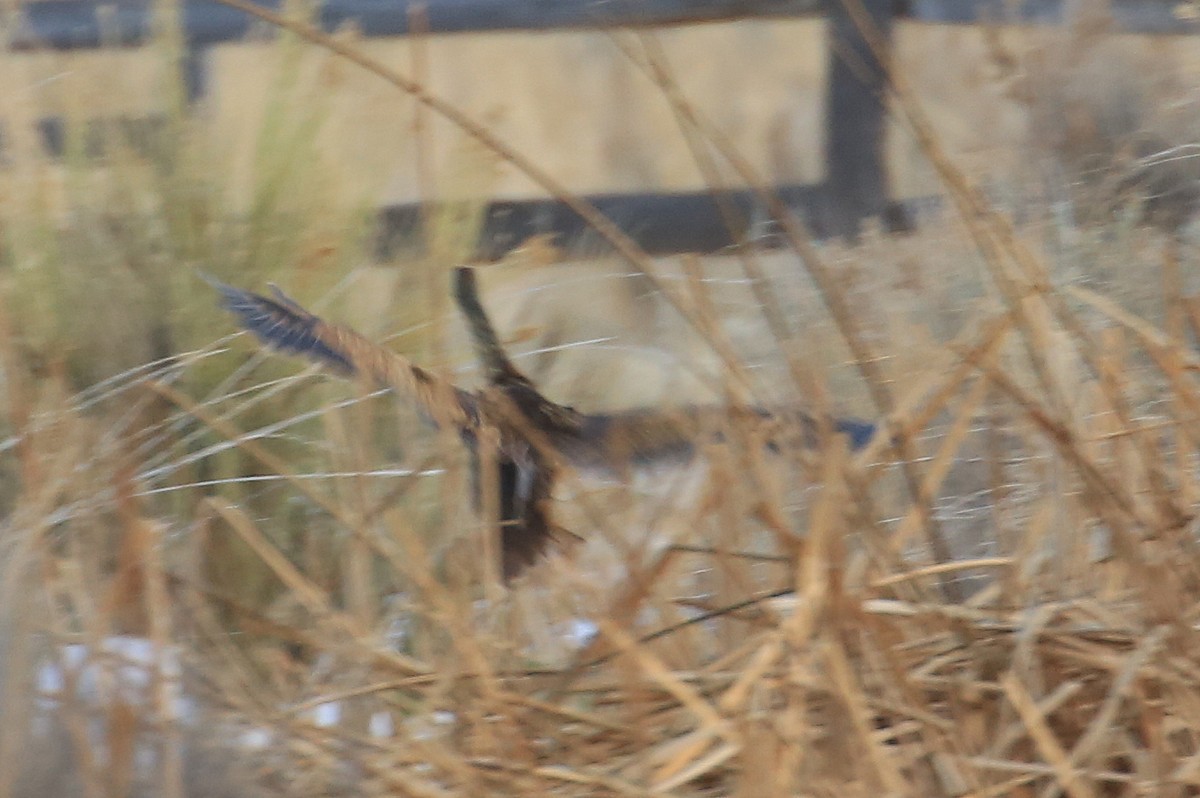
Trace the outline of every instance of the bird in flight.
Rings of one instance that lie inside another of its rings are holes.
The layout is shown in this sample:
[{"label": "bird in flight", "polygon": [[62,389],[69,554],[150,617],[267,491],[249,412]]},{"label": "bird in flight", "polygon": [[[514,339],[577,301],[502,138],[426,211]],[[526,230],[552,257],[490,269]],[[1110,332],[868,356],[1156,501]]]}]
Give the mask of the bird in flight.
[{"label": "bird in flight", "polygon": [[[807,441],[815,440],[817,425],[812,416],[800,410],[771,411],[695,406],[678,411],[641,410],[591,414],[549,400],[509,359],[480,300],[473,268],[463,267],[455,270],[454,291],[487,382],[482,388],[469,392],[343,326],[327,322],[310,313],[273,285],[270,297],[212,281],[226,310],[268,347],[314,360],[340,376],[367,380],[415,403],[424,416],[437,427],[454,429],[471,452],[475,502],[479,504],[481,469],[481,442],[486,434],[493,442],[498,480],[501,574],[507,583],[540,558],[558,532],[551,513],[552,490],[566,468],[617,473],[626,466],[688,460],[695,455],[696,442],[722,418],[738,412],[755,421],[782,429],[798,427]],[[875,433],[875,424],[845,418],[832,420],[832,429],[847,436],[853,449],[864,447]]]}]

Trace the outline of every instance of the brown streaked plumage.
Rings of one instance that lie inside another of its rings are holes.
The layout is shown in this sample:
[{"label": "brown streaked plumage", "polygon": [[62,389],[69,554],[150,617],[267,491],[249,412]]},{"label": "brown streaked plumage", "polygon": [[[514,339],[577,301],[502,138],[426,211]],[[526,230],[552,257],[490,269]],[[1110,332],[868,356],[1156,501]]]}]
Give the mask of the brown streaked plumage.
[{"label": "brown streaked plumage", "polygon": [[[435,426],[455,429],[471,450],[476,503],[480,494],[479,438],[486,428],[494,431],[497,442],[503,579],[510,580],[538,559],[557,532],[548,507],[554,486],[564,465],[619,474],[625,467],[691,458],[695,441],[738,416],[767,427],[768,446],[782,446],[788,430],[798,430],[807,443],[815,437],[816,425],[812,417],[798,409],[775,413],[753,408],[688,407],[678,411],[641,410],[612,414],[585,414],[545,398],[507,356],[478,297],[474,270],[460,267],[455,274],[455,292],[488,384],[477,392],[463,390],[343,326],[328,323],[308,312],[272,285],[272,298],[213,282],[222,295],[224,307],[236,315],[243,326],[269,346],[318,361],[342,376],[363,378],[411,399]],[[855,449],[867,444],[874,432],[874,425],[850,419],[835,419],[833,428],[849,437]]]}]

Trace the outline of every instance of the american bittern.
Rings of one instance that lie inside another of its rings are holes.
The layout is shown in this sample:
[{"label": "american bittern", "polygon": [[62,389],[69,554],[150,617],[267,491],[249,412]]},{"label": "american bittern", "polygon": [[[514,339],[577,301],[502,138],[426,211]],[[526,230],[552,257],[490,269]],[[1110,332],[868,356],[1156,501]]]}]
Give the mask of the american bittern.
[{"label": "american bittern", "polygon": [[[455,274],[455,297],[465,318],[488,384],[478,391],[468,391],[442,379],[346,327],[325,322],[273,287],[273,298],[217,283],[225,308],[236,315],[242,326],[272,348],[312,358],[342,376],[364,378],[411,400],[435,426],[455,429],[471,451],[477,506],[480,474],[479,447],[484,432],[494,435],[499,479],[498,487],[503,577],[507,582],[538,559],[556,533],[550,510],[552,490],[564,466],[618,474],[626,466],[693,458],[696,441],[719,420],[736,414],[781,431],[798,428],[808,442],[815,437],[816,421],[800,410],[773,412],[758,408],[689,407],[681,411],[638,410],[611,414],[586,414],[547,399],[508,358],[478,297],[473,269],[460,267]],[[854,449],[864,446],[874,434],[874,424],[851,419],[834,419],[833,429],[848,436]],[[768,445],[777,446],[776,437],[768,435]]]}]

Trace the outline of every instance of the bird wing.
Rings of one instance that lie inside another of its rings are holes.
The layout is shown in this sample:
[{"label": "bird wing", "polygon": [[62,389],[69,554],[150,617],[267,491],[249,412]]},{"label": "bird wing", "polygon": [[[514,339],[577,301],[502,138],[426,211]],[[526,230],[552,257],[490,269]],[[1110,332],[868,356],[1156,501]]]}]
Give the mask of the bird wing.
[{"label": "bird wing", "polygon": [[234,315],[242,326],[266,345],[283,352],[307,357],[325,366],[340,376],[362,378],[392,390],[402,397],[413,400],[424,414],[437,426],[446,426],[465,431],[478,427],[480,422],[476,400],[472,394],[414,364],[406,358],[371,341],[348,327],[330,323],[309,312],[276,287],[272,286],[273,298],[236,288],[213,280],[214,287],[220,292],[223,307]]},{"label": "bird wing", "polygon": [[562,439],[577,436],[583,427],[584,417],[572,408],[554,402],[543,395],[526,375],[516,368],[507,355],[478,296],[474,269],[460,266],[455,273],[455,297],[460,310],[466,320],[471,339],[489,385],[507,398],[517,413],[516,423],[528,425],[531,430],[545,437],[547,443],[557,444]]}]

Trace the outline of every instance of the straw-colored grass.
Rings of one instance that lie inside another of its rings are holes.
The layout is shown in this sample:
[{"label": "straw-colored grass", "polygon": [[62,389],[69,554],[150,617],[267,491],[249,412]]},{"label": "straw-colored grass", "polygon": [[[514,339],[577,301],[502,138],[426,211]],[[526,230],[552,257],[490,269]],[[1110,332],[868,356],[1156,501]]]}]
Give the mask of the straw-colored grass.
[{"label": "straw-colored grass", "polygon": [[[734,423],[687,468],[666,464],[604,481],[567,473],[555,502],[556,516],[578,538],[506,588],[480,556],[495,546],[471,505],[468,465],[457,439],[426,429],[411,409],[287,359],[261,356],[219,313],[196,268],[251,288],[274,278],[328,317],[342,319],[468,384],[476,378],[444,287],[477,223],[478,200],[499,163],[562,195],[556,180],[472,119],[349,43],[279,19],[292,31],[286,48],[319,47],[353,61],[455,124],[468,174],[429,177],[434,248],[419,262],[361,266],[361,213],[332,219],[319,201],[331,178],[313,145],[320,107],[289,100],[289,73],[281,70],[259,148],[249,213],[230,223],[220,157],[185,113],[165,128],[158,161],[127,151],[101,169],[80,153],[67,165],[69,213],[61,217],[36,195],[4,206],[5,270],[0,325],[4,395],[0,795],[251,795],[1194,795],[1200,793],[1200,668],[1196,531],[1200,308],[1192,246],[1131,219],[1086,228],[1029,198],[1023,226],[993,209],[950,158],[901,74],[892,103],[945,188],[951,213],[898,241],[869,231],[858,245],[818,244],[787,219],[785,251],[650,260],[600,218],[596,224],[622,257],[546,265],[536,244],[483,272],[486,299],[518,362],[552,398],[591,409],[700,402],[797,401],[818,411],[880,418],[885,431],[860,453],[841,445],[773,452]],[[619,37],[634,74],[655,84],[708,180],[767,184],[689,101],[652,37]],[[24,163],[30,181],[49,164]]]}]

